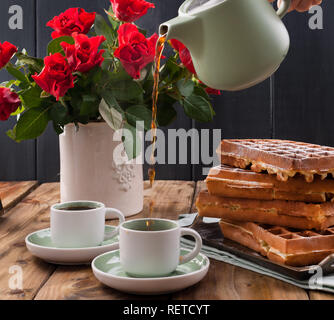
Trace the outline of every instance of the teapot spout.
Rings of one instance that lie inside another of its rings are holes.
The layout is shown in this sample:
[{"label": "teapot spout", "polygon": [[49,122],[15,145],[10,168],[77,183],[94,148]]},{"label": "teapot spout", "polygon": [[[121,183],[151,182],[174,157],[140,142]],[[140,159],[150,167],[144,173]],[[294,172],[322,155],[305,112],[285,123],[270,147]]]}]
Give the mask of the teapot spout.
[{"label": "teapot spout", "polygon": [[181,15],[168,21],[160,25],[159,31],[160,35],[166,35],[166,39],[168,40],[172,39],[176,39],[180,41],[186,45],[191,42],[191,40],[197,32],[198,28],[198,21],[196,17],[192,16],[187,16],[183,15],[182,17]]}]

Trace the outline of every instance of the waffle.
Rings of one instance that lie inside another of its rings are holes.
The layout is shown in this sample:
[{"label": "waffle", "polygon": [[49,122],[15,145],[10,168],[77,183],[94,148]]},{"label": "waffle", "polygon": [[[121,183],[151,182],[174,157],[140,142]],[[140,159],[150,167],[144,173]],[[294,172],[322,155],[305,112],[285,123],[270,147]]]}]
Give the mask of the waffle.
[{"label": "waffle", "polygon": [[200,216],[208,217],[212,217],[245,222],[249,221],[273,225],[291,227],[299,229],[312,229],[323,230],[334,225],[334,204],[330,202],[319,204],[310,204],[302,202],[278,200],[261,200],[223,197],[211,195],[206,191],[199,192],[196,202],[196,205]]},{"label": "waffle", "polygon": [[297,173],[302,175],[307,182],[312,182],[315,175],[319,175],[323,180],[329,175],[334,176],[334,148],[306,143],[283,140],[261,139],[236,139],[232,140],[223,140],[217,150],[217,154],[221,159],[221,163],[244,169],[250,167],[252,171],[257,172],[267,171],[270,174],[275,174],[280,181],[287,181],[289,177],[294,177]]},{"label": "waffle", "polygon": [[283,200],[300,201],[316,203],[322,203],[331,200],[334,202],[334,179],[326,179],[322,181],[320,177],[316,177],[312,183],[305,183],[304,178],[300,176],[290,179],[286,182],[278,181],[275,176],[262,173],[258,173],[248,170],[222,165],[217,167],[211,168],[209,174],[206,179],[206,184],[210,194],[226,197],[255,199],[264,200]]},{"label": "waffle", "polygon": [[307,230],[299,231],[294,229],[260,224],[249,222],[237,222],[229,220],[221,220],[220,225],[222,231],[225,237],[241,244],[256,251],[274,261],[288,265],[295,266],[304,266],[317,264],[330,254],[334,253],[334,228],[329,228],[319,233]]}]

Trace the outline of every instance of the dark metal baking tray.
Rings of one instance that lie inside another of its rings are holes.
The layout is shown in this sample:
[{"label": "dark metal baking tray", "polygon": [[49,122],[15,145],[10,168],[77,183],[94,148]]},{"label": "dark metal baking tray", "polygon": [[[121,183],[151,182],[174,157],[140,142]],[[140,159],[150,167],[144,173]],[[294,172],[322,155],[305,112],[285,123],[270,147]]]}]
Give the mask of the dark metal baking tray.
[{"label": "dark metal baking tray", "polygon": [[330,255],[317,265],[301,267],[297,267],[289,266],[272,261],[264,257],[255,251],[228,239],[224,238],[218,223],[204,223],[201,217],[197,217],[191,227],[201,235],[204,244],[211,247],[228,252],[236,256],[278,273],[299,280],[306,280],[313,276],[318,267],[322,268],[323,275],[334,273],[334,254]]}]

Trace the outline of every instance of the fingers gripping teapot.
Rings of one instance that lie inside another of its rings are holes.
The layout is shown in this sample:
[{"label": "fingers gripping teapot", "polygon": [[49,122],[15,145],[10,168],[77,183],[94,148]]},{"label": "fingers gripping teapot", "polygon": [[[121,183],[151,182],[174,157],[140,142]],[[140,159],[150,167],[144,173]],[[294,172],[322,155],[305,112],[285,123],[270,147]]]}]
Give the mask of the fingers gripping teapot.
[{"label": "fingers gripping teapot", "polygon": [[198,78],[208,86],[212,88],[229,91],[233,91],[245,89],[265,80],[277,70],[287,53],[290,45],[289,35],[281,20],[290,7],[291,0],[283,0],[277,13],[267,0],[188,0],[181,5],[179,12],[179,16],[160,25],[160,34],[166,34],[167,39],[176,39],[182,42],[190,51]]}]

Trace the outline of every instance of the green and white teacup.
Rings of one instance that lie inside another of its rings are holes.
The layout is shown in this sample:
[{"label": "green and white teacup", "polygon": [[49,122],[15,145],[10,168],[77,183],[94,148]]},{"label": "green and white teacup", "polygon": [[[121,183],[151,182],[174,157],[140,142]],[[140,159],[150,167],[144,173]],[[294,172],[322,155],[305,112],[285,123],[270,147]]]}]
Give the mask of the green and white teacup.
[{"label": "green and white teacup", "polygon": [[56,204],[51,207],[51,215],[50,219],[51,229],[51,235],[52,243],[58,247],[63,248],[77,248],[98,246],[105,240],[111,239],[118,234],[118,227],[113,232],[105,232],[105,219],[106,213],[111,214],[118,218],[121,224],[125,220],[124,215],[119,210],[112,208],[106,208],[103,203],[94,201],[70,201],[72,202],[67,202]]},{"label": "green and white teacup", "polygon": [[[192,229],[186,228],[181,228],[176,221],[163,219],[148,219],[144,218],[123,222],[119,228],[120,240],[119,244],[120,250],[120,262],[124,270],[130,275],[138,277],[155,277],[168,275],[174,271],[179,264],[183,264],[195,258],[200,252],[202,245],[202,240],[199,234]],[[190,253],[180,257],[180,237],[188,234],[196,239],[195,248]]]}]

